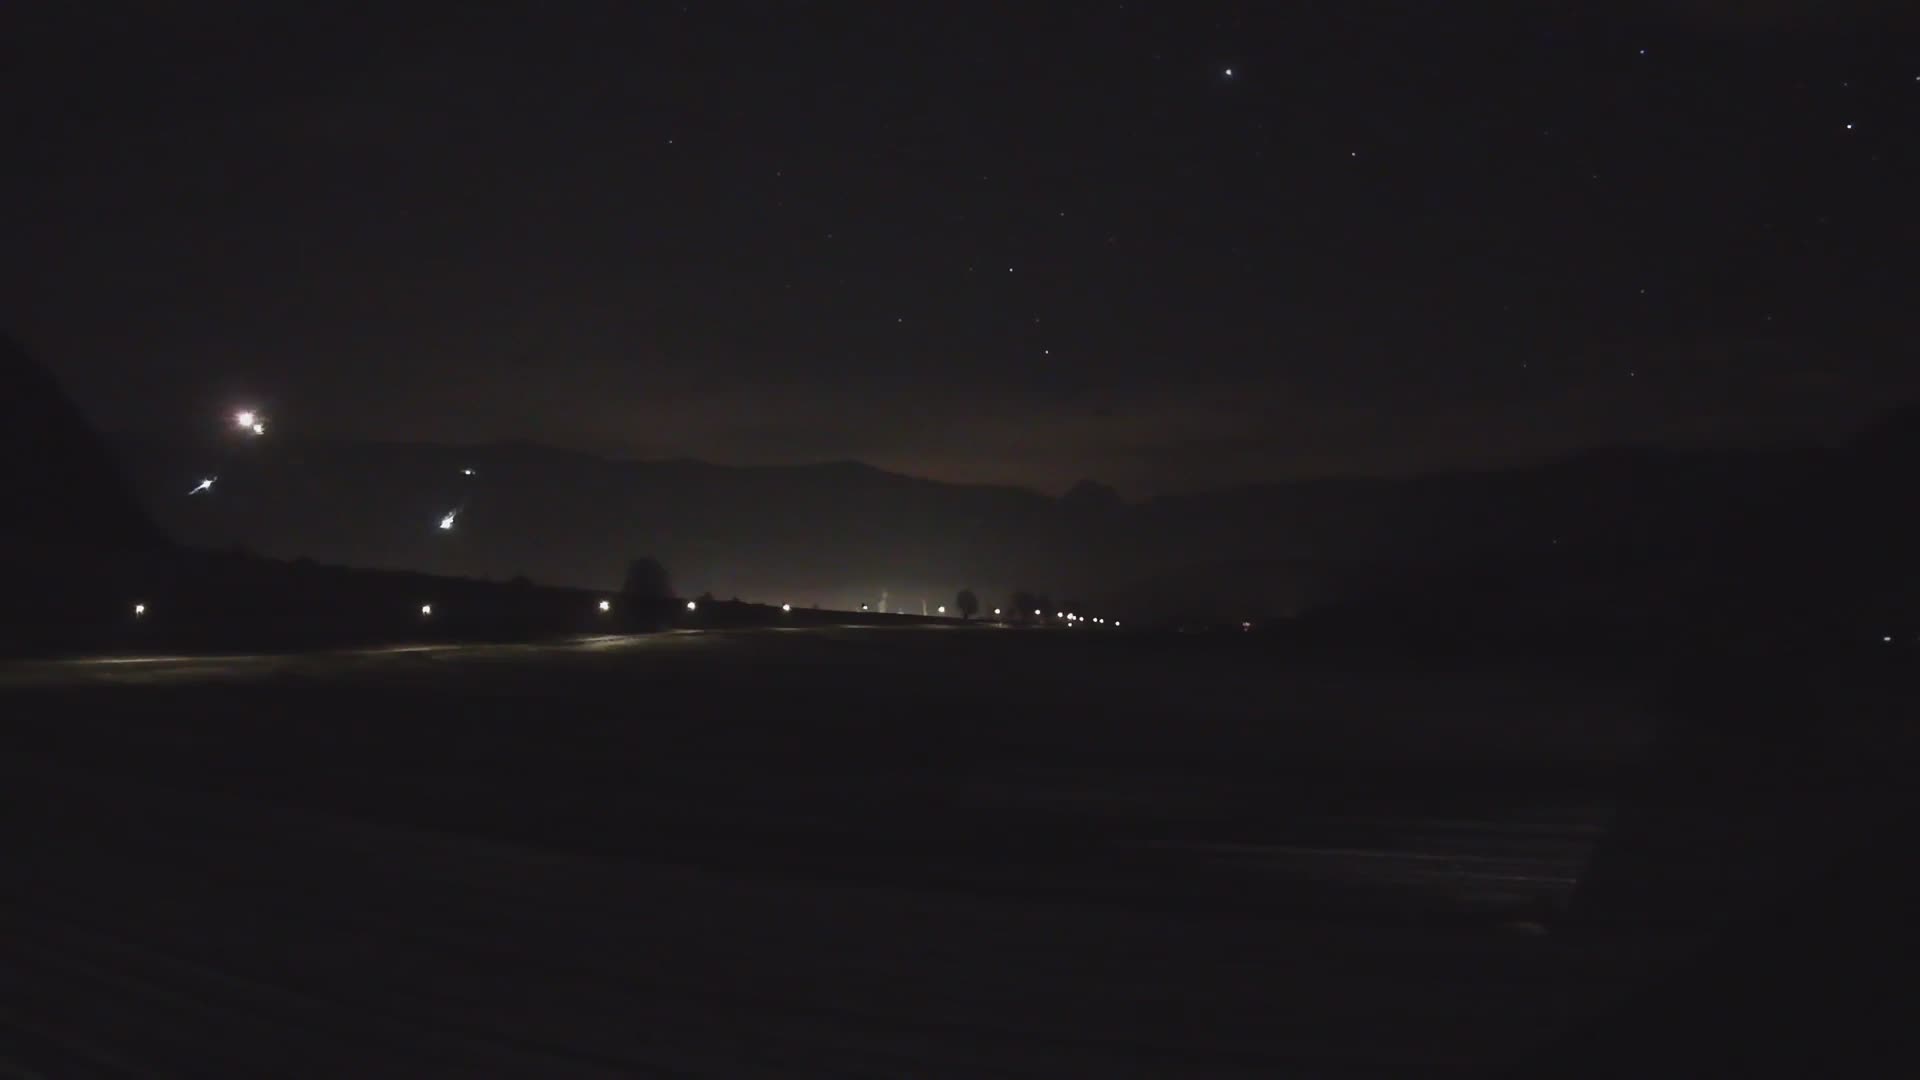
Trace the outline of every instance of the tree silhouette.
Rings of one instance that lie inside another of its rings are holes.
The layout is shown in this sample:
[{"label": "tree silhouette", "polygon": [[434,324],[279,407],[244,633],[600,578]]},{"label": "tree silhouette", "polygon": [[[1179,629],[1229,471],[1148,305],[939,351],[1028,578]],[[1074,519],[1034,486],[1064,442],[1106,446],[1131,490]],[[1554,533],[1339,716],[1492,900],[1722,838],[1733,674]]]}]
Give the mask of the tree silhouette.
[{"label": "tree silhouette", "polygon": [[974,592],[969,588],[964,588],[959,591],[955,601],[956,607],[964,619],[970,619],[979,611],[979,602]]},{"label": "tree silhouette", "polygon": [[630,561],[621,591],[623,596],[634,599],[662,599],[671,596],[670,581],[666,569],[658,560],[651,557],[643,557]]},{"label": "tree silhouette", "polygon": [[1018,590],[1013,593],[1010,600],[1014,621],[1025,622],[1045,617],[1038,614],[1048,606],[1045,596],[1025,590]]}]

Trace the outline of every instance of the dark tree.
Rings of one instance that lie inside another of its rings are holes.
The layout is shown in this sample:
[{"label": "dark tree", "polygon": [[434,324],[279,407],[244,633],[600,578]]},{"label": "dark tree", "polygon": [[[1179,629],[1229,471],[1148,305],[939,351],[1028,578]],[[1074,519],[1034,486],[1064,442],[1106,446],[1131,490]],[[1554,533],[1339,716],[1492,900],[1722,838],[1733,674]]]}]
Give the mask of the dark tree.
[{"label": "dark tree", "polygon": [[629,598],[647,600],[668,598],[671,594],[670,581],[666,569],[658,560],[651,557],[644,557],[630,561],[622,589],[622,595]]},{"label": "dark tree", "polygon": [[1012,621],[1023,622],[1036,618],[1036,614],[1044,605],[1044,598],[1027,590],[1018,590],[1013,593],[1009,600]]},{"label": "dark tree", "polygon": [[969,588],[962,588],[957,595],[955,604],[963,619],[970,619],[979,611],[979,602],[974,592]]}]

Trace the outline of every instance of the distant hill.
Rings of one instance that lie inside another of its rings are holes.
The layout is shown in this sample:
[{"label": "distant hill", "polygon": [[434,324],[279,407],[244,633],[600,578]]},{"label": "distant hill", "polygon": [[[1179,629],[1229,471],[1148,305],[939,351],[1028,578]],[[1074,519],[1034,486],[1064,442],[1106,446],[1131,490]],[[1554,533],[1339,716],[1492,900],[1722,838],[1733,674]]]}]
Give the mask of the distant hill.
[{"label": "distant hill", "polygon": [[0,484],[10,509],[0,516],[0,541],[16,559],[29,547],[51,552],[140,552],[163,548],[167,542],[140,505],[120,471],[119,462],[52,377],[18,342],[0,333]]},{"label": "distant hill", "polygon": [[[628,558],[645,554],[666,562],[680,591],[852,608],[886,594],[897,608],[946,603],[963,584],[976,588],[990,609],[1017,586],[1135,616],[1255,617],[1310,609],[1457,566],[1633,557],[1697,546],[1820,472],[1835,452],[1806,449],[1735,451],[1600,450],[1533,468],[1392,478],[1329,478],[1129,502],[1093,480],[1058,498],[1018,488],[945,484],[847,462],[787,467],[727,467],[686,460],[627,462],[526,444],[475,446],[300,442],[277,437],[196,445],[128,439],[119,448],[144,503],[169,531],[193,544],[348,564],[606,588],[616,586]],[[219,474],[215,497],[185,495],[199,477]],[[442,514],[458,510],[454,530],[435,528]]]}]

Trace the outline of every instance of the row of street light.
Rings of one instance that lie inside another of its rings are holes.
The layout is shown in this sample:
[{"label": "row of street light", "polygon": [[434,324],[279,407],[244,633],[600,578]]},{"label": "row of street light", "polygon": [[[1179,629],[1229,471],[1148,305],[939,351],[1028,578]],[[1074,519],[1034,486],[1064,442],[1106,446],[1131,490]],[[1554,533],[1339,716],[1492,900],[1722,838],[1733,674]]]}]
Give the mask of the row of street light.
[{"label": "row of street light", "polygon": [[[131,604],[132,614],[136,619],[145,617],[150,609],[144,601],[138,601]],[[597,601],[596,607],[600,614],[610,614],[613,606],[611,600],[603,598]],[[421,603],[419,610],[421,617],[430,617],[433,613],[433,605],[429,603]],[[685,609],[690,612],[698,611],[697,601],[690,600],[685,603]],[[781,612],[790,614],[793,609],[791,603],[784,603],[780,606]]]}]

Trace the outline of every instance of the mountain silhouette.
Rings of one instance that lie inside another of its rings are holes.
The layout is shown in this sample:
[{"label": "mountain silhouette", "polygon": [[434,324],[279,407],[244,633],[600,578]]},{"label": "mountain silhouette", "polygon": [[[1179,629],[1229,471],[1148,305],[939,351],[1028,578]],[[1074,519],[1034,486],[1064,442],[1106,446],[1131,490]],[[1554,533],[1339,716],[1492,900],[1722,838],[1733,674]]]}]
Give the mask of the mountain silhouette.
[{"label": "mountain silhouette", "polygon": [[166,540],[132,494],[114,455],[51,376],[16,340],[0,333],[0,481],[12,506],[0,527],[8,551],[18,557],[31,547],[39,558],[85,558],[93,554],[149,551],[166,546]]},{"label": "mountain silhouette", "polygon": [[[1458,566],[1627,563],[1698,545],[1819,469],[1832,451],[1598,451],[1535,467],[1419,476],[1315,479],[1125,502],[1115,490],[1088,480],[1060,498],[1018,488],[941,483],[853,463],[738,468],[686,460],[620,461],[523,444],[472,446],[307,442],[276,438],[252,444],[224,466],[217,499],[184,496],[220,446],[131,440],[121,448],[147,506],[177,536],[211,547],[243,546],[270,555],[501,579],[523,574],[545,583],[614,588],[635,555],[660,557],[684,592],[850,608],[887,596],[916,610],[923,595],[938,604],[969,584],[992,606],[1017,587],[1077,598],[1118,615],[1239,618],[1289,614],[1380,592],[1396,582],[1443,578]],[[435,528],[444,514],[458,510],[455,529]]]}]

